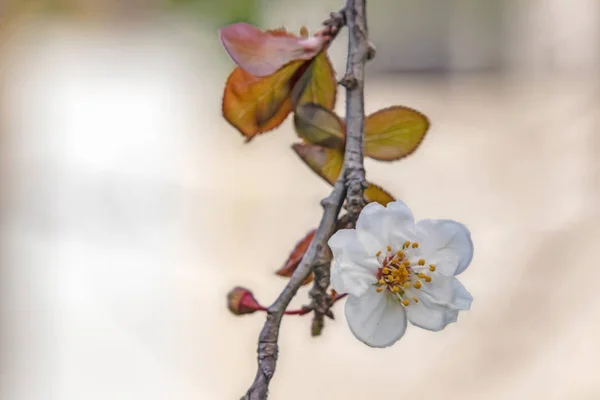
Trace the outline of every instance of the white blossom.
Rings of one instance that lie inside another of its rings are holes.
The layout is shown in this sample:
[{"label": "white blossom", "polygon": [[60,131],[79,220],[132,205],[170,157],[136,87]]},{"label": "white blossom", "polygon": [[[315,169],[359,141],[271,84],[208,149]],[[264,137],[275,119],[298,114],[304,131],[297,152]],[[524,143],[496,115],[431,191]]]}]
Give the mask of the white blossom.
[{"label": "white blossom", "polygon": [[425,219],[415,223],[411,210],[402,201],[394,201],[385,207],[377,203],[370,203],[362,211],[356,223],[356,229],[342,229],[335,233],[328,242],[333,254],[331,281],[333,288],[340,293],[348,293],[345,309],[346,318],[351,331],[359,340],[372,347],[386,347],[392,345],[404,335],[407,325],[407,319],[414,325],[430,331],[438,331],[457,320],[459,311],[469,310],[473,298],[455,276],[463,272],[470,264],[473,254],[473,246],[469,231],[464,225],[454,221]]}]

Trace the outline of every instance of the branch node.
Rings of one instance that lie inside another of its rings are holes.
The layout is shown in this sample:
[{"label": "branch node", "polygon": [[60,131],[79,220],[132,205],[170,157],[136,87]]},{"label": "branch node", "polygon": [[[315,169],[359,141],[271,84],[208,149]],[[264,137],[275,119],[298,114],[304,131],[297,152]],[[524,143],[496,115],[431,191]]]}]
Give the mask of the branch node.
[{"label": "branch node", "polygon": [[343,78],[339,81],[339,84],[343,86],[348,90],[352,90],[356,88],[358,84],[357,78],[350,72],[351,73],[346,73]]},{"label": "branch node", "polygon": [[368,46],[366,56],[366,60],[368,61],[372,61],[376,56],[376,48],[374,44],[370,41],[368,41]]}]

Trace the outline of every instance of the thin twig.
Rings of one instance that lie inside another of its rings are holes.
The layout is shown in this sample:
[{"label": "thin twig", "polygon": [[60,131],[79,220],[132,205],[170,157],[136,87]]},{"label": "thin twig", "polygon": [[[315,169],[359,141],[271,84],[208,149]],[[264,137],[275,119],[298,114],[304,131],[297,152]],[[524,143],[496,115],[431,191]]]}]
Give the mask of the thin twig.
[{"label": "thin twig", "polygon": [[[365,62],[375,56],[373,46],[369,43],[368,38],[366,19],[366,0],[349,0],[344,12],[349,34],[347,69],[341,84],[346,83],[347,106],[346,112],[347,120],[346,145],[344,159],[344,167],[341,175],[345,180],[347,195],[346,207],[348,211],[347,217],[353,224],[364,205],[364,191],[366,187],[365,172],[363,164],[364,97],[364,72]],[[326,262],[318,263],[314,266],[314,283],[310,293],[312,300],[310,308],[314,310],[311,332],[313,336],[320,335],[324,326],[325,315],[332,316],[330,309],[331,297],[326,293],[330,283],[330,258]]]},{"label": "thin twig", "polygon": [[[323,279],[329,287],[329,265],[331,257],[327,242],[336,229],[338,215],[345,199],[348,198],[348,211],[351,216],[357,216],[364,203],[363,194],[365,180],[362,151],[363,142],[364,108],[363,90],[364,68],[368,50],[366,31],[365,0],[348,0],[343,11],[345,18],[341,18],[338,13],[335,19],[338,24],[347,22],[350,32],[347,78],[351,76],[356,83],[353,87],[347,87],[347,135],[344,166],[331,194],[321,202],[324,209],[323,215],[316,233],[305,255],[280,295],[267,310],[267,318],[259,337],[258,350],[258,368],[253,384],[241,400],[267,400],[269,384],[274,374],[278,353],[278,337],[281,320],[289,303],[309,274],[319,268],[315,280]],[[317,276],[322,273],[322,277]]]}]

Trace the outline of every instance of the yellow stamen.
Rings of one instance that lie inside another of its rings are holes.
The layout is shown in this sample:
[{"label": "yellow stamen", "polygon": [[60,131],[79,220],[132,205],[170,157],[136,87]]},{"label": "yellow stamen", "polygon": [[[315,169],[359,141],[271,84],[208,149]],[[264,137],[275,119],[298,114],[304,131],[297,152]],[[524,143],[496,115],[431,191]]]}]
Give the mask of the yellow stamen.
[{"label": "yellow stamen", "polygon": [[406,256],[405,255],[400,249],[397,253],[397,256],[401,259],[402,259]]},{"label": "yellow stamen", "polygon": [[406,290],[407,289],[410,287],[410,283],[409,282],[406,282],[406,284],[405,282],[403,286]]},{"label": "yellow stamen", "polygon": [[392,251],[391,250],[391,246],[390,245],[386,245],[388,246],[386,247],[388,252]]},{"label": "yellow stamen", "polygon": [[381,287],[377,287],[376,290],[376,292],[381,293],[383,290],[383,288]]},{"label": "yellow stamen", "polygon": [[423,286],[422,285],[420,281],[417,281],[413,284],[414,288],[419,289]]},{"label": "yellow stamen", "polygon": [[384,279],[381,279],[377,282],[381,285],[385,285],[386,283]]},{"label": "yellow stamen", "polygon": [[418,303],[418,301],[419,301],[417,297],[413,297],[413,301],[416,303]]},{"label": "yellow stamen", "polygon": [[419,247],[419,244],[417,242],[413,242],[415,243],[412,243],[412,248],[416,248],[415,249]]},{"label": "yellow stamen", "polygon": [[432,279],[430,276],[426,276],[425,279],[425,281],[429,283],[430,281],[431,283]]},{"label": "yellow stamen", "polygon": [[436,270],[436,266],[434,264],[430,264],[429,266],[429,270],[432,272],[434,272]]},{"label": "yellow stamen", "polygon": [[423,259],[421,259],[418,261],[418,265],[422,266],[425,265],[425,260]]},{"label": "yellow stamen", "polygon": [[390,273],[390,269],[386,267],[385,266],[382,270],[382,272],[385,276],[386,275]]},{"label": "yellow stamen", "polygon": [[407,259],[403,261],[402,264],[406,267],[410,266],[410,261]]},{"label": "yellow stamen", "polygon": [[376,257],[379,257],[381,255],[381,251],[379,251],[376,253]]},{"label": "yellow stamen", "polygon": [[403,300],[402,303],[405,307],[409,305],[410,303],[410,301],[408,300]]},{"label": "yellow stamen", "polygon": [[427,276],[425,274],[421,272],[421,273],[418,274],[418,277],[422,279],[423,279]]},{"label": "yellow stamen", "polygon": [[392,290],[394,293],[398,293],[400,290],[401,289],[397,286],[393,286]]}]

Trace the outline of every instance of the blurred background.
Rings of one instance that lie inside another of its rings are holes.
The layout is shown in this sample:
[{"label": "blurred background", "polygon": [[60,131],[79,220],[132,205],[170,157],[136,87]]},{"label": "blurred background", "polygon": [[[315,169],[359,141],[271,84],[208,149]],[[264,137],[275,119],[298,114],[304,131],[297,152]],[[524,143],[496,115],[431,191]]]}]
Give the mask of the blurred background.
[{"label": "blurred background", "polygon": [[[271,303],[286,282],[275,274],[298,239],[320,220],[319,200],[331,189],[299,162],[289,146],[297,140],[289,120],[279,129],[248,144],[220,115],[222,88],[233,65],[217,39],[218,27],[243,20],[267,28],[284,26],[295,32],[304,24],[314,33],[328,14],[341,8],[342,0],[44,0],[1,0],[0,9],[0,400],[238,399],[254,378],[256,341],[265,316],[233,317],[225,309],[225,293],[236,284],[251,288],[262,303]],[[386,396],[430,399],[600,399],[600,293],[595,285],[600,277],[594,254],[600,239],[600,2],[591,0],[370,0],[368,6],[371,39],[377,47],[377,59],[367,66],[366,111],[371,112],[392,104],[405,104],[426,113],[434,123],[419,151],[405,160],[390,165],[367,160],[368,177],[408,203],[418,218],[453,218],[470,226],[476,246],[474,261],[460,279],[475,297],[472,309],[440,334],[411,329],[394,347],[383,351],[368,348],[353,338],[344,321],[342,304],[336,306],[337,321],[328,323],[322,338],[309,337],[310,318],[290,317],[283,322],[278,370],[270,388],[272,399],[368,399]],[[330,53],[339,78],[343,75],[347,35],[339,36]],[[382,381],[382,371],[398,373],[385,378],[399,383],[393,393]],[[308,299],[304,290],[293,303],[297,307]],[[345,109],[341,91],[338,111]]]}]

